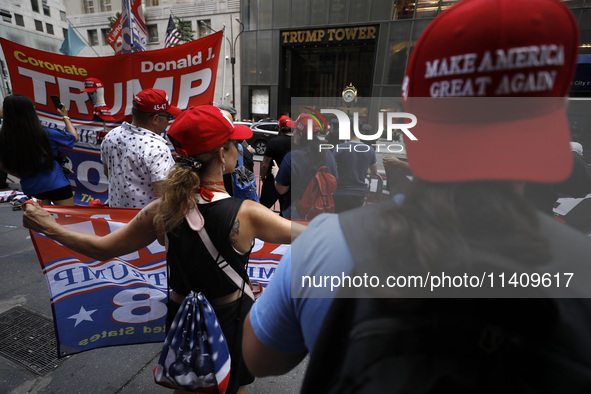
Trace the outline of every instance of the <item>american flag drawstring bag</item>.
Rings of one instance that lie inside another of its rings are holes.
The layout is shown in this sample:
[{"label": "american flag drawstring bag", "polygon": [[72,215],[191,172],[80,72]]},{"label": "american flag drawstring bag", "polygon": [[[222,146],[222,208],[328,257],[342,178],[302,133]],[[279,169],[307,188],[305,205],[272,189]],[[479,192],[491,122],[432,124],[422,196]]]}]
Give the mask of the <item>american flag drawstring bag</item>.
[{"label": "american flag drawstring bag", "polygon": [[229,384],[231,359],[226,340],[213,309],[203,294],[192,292],[184,299],[176,315],[164,342],[158,363],[154,371],[154,379],[156,383],[166,387],[200,393],[218,392],[224,394]]}]

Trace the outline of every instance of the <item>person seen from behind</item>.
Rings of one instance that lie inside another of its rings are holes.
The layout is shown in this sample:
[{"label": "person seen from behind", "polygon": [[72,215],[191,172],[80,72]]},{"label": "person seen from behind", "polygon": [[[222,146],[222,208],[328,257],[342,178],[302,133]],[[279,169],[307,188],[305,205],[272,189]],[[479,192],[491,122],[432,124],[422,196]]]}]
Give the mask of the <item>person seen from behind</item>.
[{"label": "person seen from behind", "polygon": [[278,120],[279,131],[277,136],[268,142],[261,164],[260,171],[262,183],[261,189],[260,202],[266,207],[271,208],[279,199],[280,207],[280,212],[283,212],[284,205],[283,198],[279,193],[275,187],[275,180],[272,172],[273,162],[279,167],[286,154],[291,151],[292,129],[293,121],[286,115],[282,115]]},{"label": "person seen from behind", "polygon": [[[249,370],[258,377],[286,373],[310,353],[310,359],[302,389],[304,393],[420,392],[489,393],[559,392],[586,393],[591,385],[591,305],[588,288],[591,241],[572,228],[537,210],[524,195],[525,182],[558,183],[569,177],[573,164],[565,102],[575,71],[579,38],[576,20],[567,6],[556,0],[462,0],[436,17],[423,32],[411,54],[403,87],[403,107],[419,119],[412,132],[416,139],[405,138],[408,163],[414,177],[401,203],[390,201],[341,213],[316,217],[282,260],[270,284],[246,317],[242,350]],[[493,273],[496,285],[485,282],[486,290],[470,286],[435,288],[404,285],[398,279],[434,277],[443,273],[480,277]],[[573,272],[579,279],[567,289],[563,285],[527,286],[501,286],[498,274],[528,273],[528,278],[555,272]],[[364,277],[377,277],[370,285],[310,286],[312,278]],[[371,348],[364,346],[370,338],[377,338]]]},{"label": "person seen from behind", "polygon": [[[335,204],[335,212],[338,213],[359,207],[363,205],[365,196],[368,191],[368,188],[365,182],[367,175],[376,176],[378,170],[375,149],[371,146],[362,142],[355,132],[351,132],[351,140],[340,144],[335,148],[334,155],[336,161],[339,174],[336,191],[333,193]],[[361,133],[371,133],[371,126],[368,124],[364,124],[361,129]]]},{"label": "person seen from behind", "polygon": [[[243,166],[250,171],[254,173],[254,149],[244,140],[240,140],[238,147],[239,153],[238,157],[237,168]],[[232,123],[236,121],[238,113],[236,109],[229,105],[218,105],[217,108],[219,108],[225,116],[229,118]],[[225,174],[224,177],[225,188],[230,195],[230,196],[234,196],[234,175],[237,173],[234,171],[233,173]]]},{"label": "person seen from behind", "polygon": [[0,132],[0,169],[19,178],[23,193],[28,196],[37,198],[47,205],[74,205],[73,194],[70,182],[65,176],[59,164],[56,160],[59,147],[73,148],[79,137],[77,131],[68,115],[68,110],[63,104],[57,111],[65,123],[65,131],[43,127],[38,117],[32,100],[22,95],[10,95],[5,98],[3,104],[3,120]]},{"label": "person seen from behind", "polygon": [[249,296],[234,284],[219,267],[199,235],[198,230],[204,226],[215,248],[249,286],[247,266],[255,238],[271,243],[290,244],[306,227],[286,220],[258,203],[230,197],[224,186],[223,175],[234,171],[238,154],[237,141],[250,138],[253,132],[246,126],[234,125],[214,106],[204,105],[187,109],[175,120],[168,133],[178,155],[177,161],[163,185],[163,195],[143,209],[134,219],[122,227],[103,237],[74,231],[57,223],[51,214],[35,203],[27,205],[23,218],[23,226],[40,232],[77,252],[101,261],[127,254],[147,246],[157,239],[163,246],[167,237],[167,260],[170,270],[169,285],[173,293],[168,304],[167,325],[168,329],[183,300],[191,291],[202,292],[213,307],[227,342],[232,359],[230,380],[227,393],[243,392],[245,386],[255,379],[244,365],[241,353],[242,323],[253,302]]},{"label": "person seen from behind", "polygon": [[[304,193],[308,184],[315,174],[318,168],[326,166],[328,172],[338,179],[336,163],[332,152],[320,149],[320,141],[317,136],[322,127],[318,120],[303,112],[297,119],[293,131],[293,144],[292,151],[287,153],[279,167],[275,161],[273,167],[276,189],[283,198],[282,216],[291,219],[301,219],[297,212],[296,205]],[[308,139],[308,129],[309,119],[312,124],[312,136]]]},{"label": "person seen from behind", "polygon": [[160,188],[174,162],[169,148],[162,134],[168,127],[170,121],[174,118],[179,116],[182,111],[171,104],[164,90],[150,88],[143,90],[134,96],[133,101],[132,114],[133,118],[131,123],[125,122],[120,126],[111,130],[105,137],[101,144],[101,160],[103,164],[104,174],[108,177],[109,189],[108,194],[109,198],[108,205],[112,207],[142,208],[160,196]]}]

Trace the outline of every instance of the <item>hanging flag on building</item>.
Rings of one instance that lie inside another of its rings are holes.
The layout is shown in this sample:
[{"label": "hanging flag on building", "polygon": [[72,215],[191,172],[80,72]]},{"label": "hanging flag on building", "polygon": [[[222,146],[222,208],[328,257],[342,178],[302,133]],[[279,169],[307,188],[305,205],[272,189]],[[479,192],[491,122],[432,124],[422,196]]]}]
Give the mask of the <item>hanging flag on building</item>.
[{"label": "hanging flag on building", "polygon": [[122,0],[122,6],[121,23],[122,27],[121,31],[122,37],[122,53],[138,52],[146,50],[147,40],[147,32],[144,20],[143,13],[141,6],[141,0]]},{"label": "hanging flag on building", "polygon": [[169,18],[168,24],[166,32],[165,44],[165,48],[167,48],[175,46],[179,44],[181,40],[181,35],[174,23],[172,13]]},{"label": "hanging flag on building", "polygon": [[111,31],[107,37],[107,40],[109,44],[113,49],[117,55],[122,53],[122,16],[120,13],[113,26]]},{"label": "hanging flag on building", "polygon": [[66,36],[63,43],[60,48],[60,52],[68,56],[76,56],[86,45],[79,37],[75,32],[72,26],[69,24]]},{"label": "hanging flag on building", "polygon": [[132,22],[132,27],[134,48],[134,52],[143,51],[147,50],[147,30],[143,13],[142,3],[141,0],[132,0],[131,14]]}]

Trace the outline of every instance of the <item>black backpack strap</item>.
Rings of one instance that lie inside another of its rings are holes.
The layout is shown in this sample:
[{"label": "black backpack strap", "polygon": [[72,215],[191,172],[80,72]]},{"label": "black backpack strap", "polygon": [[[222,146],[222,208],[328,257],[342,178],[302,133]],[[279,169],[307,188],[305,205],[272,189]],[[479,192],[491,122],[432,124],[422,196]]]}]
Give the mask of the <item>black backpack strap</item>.
[{"label": "black backpack strap", "polygon": [[339,223],[347,244],[355,262],[361,262],[373,257],[371,250],[367,246],[370,239],[370,235],[376,231],[375,227],[376,221],[380,216],[378,211],[374,205],[366,206],[343,212],[339,214]]},{"label": "black backpack strap", "polygon": [[[349,336],[356,322],[362,320],[366,317],[371,316],[374,306],[372,300],[351,298],[343,298],[354,296],[351,289],[341,288],[332,303],[326,315],[314,347],[311,351],[311,356],[301,390],[302,393],[328,393],[339,385],[344,378],[341,373],[345,368],[344,364],[348,350]],[[369,228],[372,220],[368,220],[368,215],[377,215],[365,207],[346,211],[339,214],[339,222],[347,244],[355,262],[363,261],[369,257],[367,242],[373,230]]]},{"label": "black backpack strap", "polygon": [[535,392],[537,378],[527,375],[537,368],[533,356],[545,342],[532,330],[526,336],[508,330],[487,320],[485,316],[476,316],[480,303],[473,300],[412,300],[417,302],[416,307],[408,308],[389,300],[360,298],[338,298],[333,301],[313,349],[302,387],[302,393],[387,393],[479,392],[486,393],[509,392],[514,393]]},{"label": "black backpack strap", "polygon": [[[311,393],[328,393],[332,387],[336,387],[341,376],[338,372],[342,370],[347,348],[349,329],[353,325],[355,304],[353,299],[335,298],[325,318],[314,348],[311,352],[311,356],[301,389],[302,394]],[[333,329],[336,326],[341,328],[337,330]]]},{"label": "black backpack strap", "polygon": [[[356,267],[364,267],[366,273],[369,273],[370,268],[375,269],[379,264],[374,264],[384,258],[379,250],[370,246],[372,241],[380,230],[377,225],[383,217],[383,210],[390,206],[389,202],[369,205],[339,213],[339,223],[348,248],[353,258],[354,263]],[[347,288],[343,287],[338,291],[341,291],[340,297],[357,297],[361,295],[362,288]]]}]

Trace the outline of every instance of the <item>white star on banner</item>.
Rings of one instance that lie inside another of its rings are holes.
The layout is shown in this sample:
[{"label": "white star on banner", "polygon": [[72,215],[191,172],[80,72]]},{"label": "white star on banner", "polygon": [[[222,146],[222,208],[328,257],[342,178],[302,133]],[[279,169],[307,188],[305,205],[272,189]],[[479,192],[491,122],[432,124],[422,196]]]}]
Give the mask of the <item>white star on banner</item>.
[{"label": "white star on banner", "polygon": [[91,314],[97,311],[95,310],[86,311],[84,307],[82,305],[78,314],[73,315],[67,318],[70,319],[76,319],[76,321],[74,327],[75,327],[80,323],[83,321],[93,321],[92,317],[91,319]]}]

